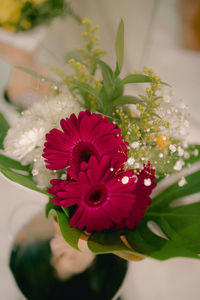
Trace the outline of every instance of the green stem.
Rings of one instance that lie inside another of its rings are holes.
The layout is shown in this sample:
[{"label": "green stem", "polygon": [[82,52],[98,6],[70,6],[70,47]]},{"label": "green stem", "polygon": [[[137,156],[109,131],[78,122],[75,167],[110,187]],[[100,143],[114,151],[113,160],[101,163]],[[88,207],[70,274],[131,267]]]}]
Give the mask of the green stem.
[{"label": "green stem", "polygon": [[66,14],[68,14],[72,16],[79,24],[82,24],[82,18],[78,15],[76,14],[68,2],[66,5]]}]

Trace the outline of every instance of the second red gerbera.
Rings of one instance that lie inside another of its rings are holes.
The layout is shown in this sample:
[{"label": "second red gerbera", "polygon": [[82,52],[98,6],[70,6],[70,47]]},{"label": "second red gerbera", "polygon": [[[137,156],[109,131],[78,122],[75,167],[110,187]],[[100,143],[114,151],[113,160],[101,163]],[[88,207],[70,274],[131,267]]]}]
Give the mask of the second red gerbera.
[{"label": "second red gerbera", "polygon": [[65,207],[74,207],[72,215],[70,219],[70,225],[82,230],[87,230],[88,232],[99,231],[110,229],[134,228],[143,216],[147,206],[151,204],[151,200],[149,196],[154,186],[154,176],[152,173],[151,177],[152,183],[146,188],[143,181],[151,178],[147,171],[149,168],[144,169],[136,182],[137,178],[133,174],[133,170],[123,171],[115,160],[113,160],[108,156],[104,156],[99,163],[94,156],[90,158],[88,163],[83,162],[81,165],[81,169],[75,181],[51,180],[52,187],[48,191],[55,196],[52,200],[53,204]]}]

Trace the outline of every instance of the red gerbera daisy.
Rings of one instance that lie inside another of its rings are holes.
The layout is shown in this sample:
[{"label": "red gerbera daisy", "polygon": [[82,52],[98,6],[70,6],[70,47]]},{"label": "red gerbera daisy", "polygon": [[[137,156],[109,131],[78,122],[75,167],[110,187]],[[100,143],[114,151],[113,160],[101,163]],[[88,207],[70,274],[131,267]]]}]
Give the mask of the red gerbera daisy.
[{"label": "red gerbera daisy", "polygon": [[56,170],[62,169],[68,166],[72,166],[71,172],[73,172],[73,176],[76,176],[82,162],[88,162],[91,156],[95,156],[99,160],[105,155],[109,155],[120,162],[125,162],[127,158],[127,142],[123,141],[123,138],[120,134],[121,130],[115,127],[114,123],[109,123],[109,119],[101,116],[103,115],[92,113],[87,110],[79,113],[78,118],[73,114],[65,120],[63,118],[60,123],[64,132],[57,129],[52,129],[46,136],[46,140],[43,157],[44,157],[47,164],[47,169]]},{"label": "red gerbera daisy", "polygon": [[152,200],[150,197],[150,193],[151,195],[152,191],[156,186],[157,185],[155,181],[155,169],[153,169],[151,164],[149,162],[148,165],[144,165],[144,167],[141,171],[139,175],[137,176],[137,180],[136,187],[134,191],[136,201],[133,204],[132,210],[131,210],[126,218],[124,218],[122,222],[116,226],[116,229],[120,229],[127,228],[132,229],[136,227],[141,219],[143,218],[146,211],[147,207],[148,206],[152,204]]},{"label": "red gerbera daisy", "polygon": [[[48,191],[56,196],[51,200],[55,205],[59,205],[65,207],[76,205],[76,208],[74,213],[70,220],[70,225],[76,227],[80,230],[86,229],[88,232],[101,231],[112,228],[116,224],[120,224],[124,218],[128,216],[136,200],[135,191],[136,188],[135,179],[132,175],[132,171],[123,172],[121,169],[119,172],[119,164],[108,156],[104,156],[99,163],[96,157],[92,156],[88,163],[83,162],[76,182],[57,180],[52,180],[51,183],[54,186]],[[128,182],[123,181],[124,178],[129,178]]]}]

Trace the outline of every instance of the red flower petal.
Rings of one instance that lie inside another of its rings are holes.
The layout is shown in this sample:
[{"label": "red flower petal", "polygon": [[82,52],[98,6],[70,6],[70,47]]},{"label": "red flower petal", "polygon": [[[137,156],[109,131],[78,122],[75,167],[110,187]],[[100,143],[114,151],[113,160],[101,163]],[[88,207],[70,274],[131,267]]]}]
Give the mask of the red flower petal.
[{"label": "red flower petal", "polygon": [[[113,161],[109,156],[105,156],[99,161],[92,155],[87,165],[83,162],[81,166],[81,172],[80,172],[76,182],[71,182],[67,181],[66,185],[59,192],[57,187],[53,189],[51,187],[50,191],[53,191],[55,196],[52,203],[62,206],[67,206],[76,205],[76,209],[70,221],[70,225],[76,227],[81,230],[85,229],[89,232],[106,230],[112,228],[123,221],[123,219],[128,217],[136,200],[134,192],[136,188],[135,178],[130,178],[128,184],[123,184],[121,179],[123,176],[132,175],[133,171],[124,172],[120,170],[119,174],[119,164]],[[59,185],[57,181],[54,184]]]},{"label": "red flower petal", "polygon": [[109,155],[111,156],[122,164],[127,160],[127,144],[120,135],[120,129],[116,128],[114,124],[110,123],[108,119],[99,114],[92,113],[89,111],[83,111],[79,113],[78,118],[73,114],[65,120],[63,119],[60,121],[63,132],[57,129],[52,129],[46,136],[46,141],[43,155],[48,169],[55,170],[63,169],[69,166],[71,167],[69,171],[70,176],[76,178],[80,169],[81,162],[88,162],[91,156],[95,156],[98,161],[105,155]]}]

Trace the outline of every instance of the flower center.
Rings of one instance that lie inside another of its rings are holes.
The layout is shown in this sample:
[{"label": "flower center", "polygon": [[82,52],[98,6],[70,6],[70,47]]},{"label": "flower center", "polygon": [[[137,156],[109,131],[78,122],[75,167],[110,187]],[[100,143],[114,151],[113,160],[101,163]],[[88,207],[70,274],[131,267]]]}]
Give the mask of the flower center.
[{"label": "flower center", "polygon": [[93,187],[86,193],[85,197],[85,201],[89,206],[96,207],[101,205],[107,200],[108,192],[106,187],[102,184],[99,184]]},{"label": "flower center", "polygon": [[83,162],[88,162],[91,156],[93,155],[97,157],[97,158],[99,157],[98,153],[96,149],[92,144],[85,142],[80,142],[74,147],[72,155],[73,159],[74,160],[80,163]]}]

